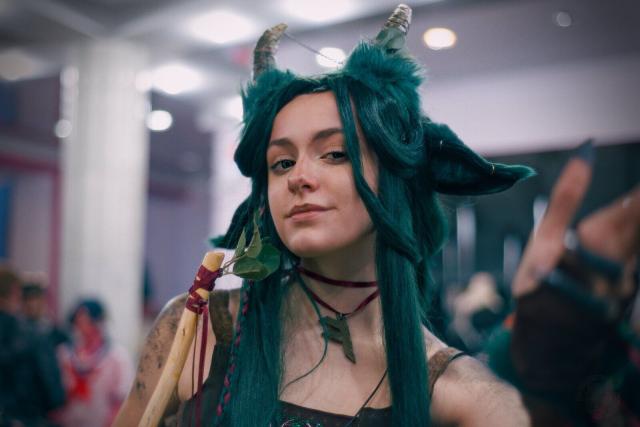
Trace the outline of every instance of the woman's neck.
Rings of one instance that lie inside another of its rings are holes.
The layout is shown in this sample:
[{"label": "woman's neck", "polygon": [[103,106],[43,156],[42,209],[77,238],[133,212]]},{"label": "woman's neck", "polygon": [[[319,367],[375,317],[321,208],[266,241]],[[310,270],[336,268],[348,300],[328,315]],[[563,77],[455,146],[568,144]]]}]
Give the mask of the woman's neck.
[{"label": "woman's neck", "polygon": [[[376,274],[374,240],[376,236],[372,233],[370,241],[358,248],[351,248],[317,257],[301,259],[300,265],[304,268],[327,278],[341,281],[360,282],[371,282],[376,280]],[[335,286],[302,274],[301,278],[309,289],[336,310],[343,313],[348,313],[352,311],[370,295],[377,290],[373,287],[360,288]],[[352,328],[378,328],[381,321],[381,313],[379,301],[377,298],[351,318],[349,322]],[[320,308],[322,315],[335,316],[328,309]]]},{"label": "woman's neck", "polygon": [[350,245],[334,251],[317,256],[301,258],[300,265],[305,268],[328,278],[347,281],[376,281],[375,250],[376,233],[372,231],[367,235]]}]

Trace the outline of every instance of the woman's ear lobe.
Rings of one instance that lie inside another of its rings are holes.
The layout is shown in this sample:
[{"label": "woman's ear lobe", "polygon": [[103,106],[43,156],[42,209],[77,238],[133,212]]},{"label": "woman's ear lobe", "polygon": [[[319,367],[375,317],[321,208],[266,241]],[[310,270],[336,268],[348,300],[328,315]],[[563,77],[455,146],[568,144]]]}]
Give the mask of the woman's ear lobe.
[{"label": "woman's ear lobe", "polygon": [[507,165],[489,162],[465,145],[448,126],[434,123],[426,120],[423,122],[424,142],[426,146],[424,167],[427,177],[437,192],[445,194],[460,195],[475,195],[490,194],[506,190],[519,181],[535,175],[535,171],[527,166],[515,165]]}]

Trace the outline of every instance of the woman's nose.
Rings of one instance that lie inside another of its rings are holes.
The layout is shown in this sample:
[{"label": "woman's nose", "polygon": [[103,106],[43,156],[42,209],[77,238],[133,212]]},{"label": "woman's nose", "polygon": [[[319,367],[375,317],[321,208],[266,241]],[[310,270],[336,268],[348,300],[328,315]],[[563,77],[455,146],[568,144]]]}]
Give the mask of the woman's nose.
[{"label": "woman's nose", "polygon": [[311,165],[305,160],[301,160],[299,159],[288,176],[288,187],[291,192],[295,193],[303,191],[314,191],[317,187],[318,182],[317,178],[313,172]]}]

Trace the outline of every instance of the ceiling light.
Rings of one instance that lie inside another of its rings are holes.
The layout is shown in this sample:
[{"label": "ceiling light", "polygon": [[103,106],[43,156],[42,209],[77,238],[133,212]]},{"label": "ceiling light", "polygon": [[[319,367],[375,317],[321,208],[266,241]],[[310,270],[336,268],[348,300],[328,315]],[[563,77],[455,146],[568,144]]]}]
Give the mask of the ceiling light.
[{"label": "ceiling light", "polygon": [[66,138],[70,136],[72,131],[72,125],[70,121],[65,119],[61,119],[55,124],[54,129],[54,133],[57,137],[61,139]]},{"label": "ceiling light", "polygon": [[219,44],[228,43],[250,38],[255,34],[256,28],[253,22],[245,17],[230,11],[219,10],[199,16],[191,20],[187,25],[189,30],[194,36],[207,41]]},{"label": "ceiling light", "polygon": [[11,49],[0,52],[0,77],[10,81],[14,81],[27,78],[33,77],[44,70],[44,65],[42,61],[38,60],[27,53],[19,49]]},{"label": "ceiling light", "polygon": [[450,48],[454,46],[456,42],[457,38],[455,33],[451,30],[447,28],[431,28],[424,33],[423,38],[424,42],[430,49],[435,50],[440,50]]},{"label": "ceiling light", "polygon": [[346,19],[352,16],[356,9],[353,1],[343,0],[283,0],[282,7],[287,14],[308,22],[323,23],[333,22]]},{"label": "ceiling light", "polygon": [[147,117],[146,123],[148,128],[152,131],[159,132],[165,131],[170,128],[173,122],[172,116],[169,112],[162,110],[155,110],[151,111]]},{"label": "ceiling light", "polygon": [[330,47],[321,48],[318,54],[316,54],[316,62],[320,65],[327,68],[336,68],[342,65],[346,57],[345,53],[342,49],[338,48]]},{"label": "ceiling light", "polygon": [[559,11],[554,14],[554,21],[556,25],[562,28],[566,28],[572,25],[572,17],[568,12],[564,11]]},{"label": "ceiling light", "polygon": [[77,85],[79,80],[79,72],[77,68],[72,66],[67,66],[60,72],[60,83],[62,87],[69,88]]},{"label": "ceiling light", "polygon": [[158,68],[152,72],[152,77],[153,87],[166,93],[172,95],[179,94],[186,91],[190,91],[195,89],[202,85],[203,81],[201,74],[191,68],[181,64],[170,64]]}]

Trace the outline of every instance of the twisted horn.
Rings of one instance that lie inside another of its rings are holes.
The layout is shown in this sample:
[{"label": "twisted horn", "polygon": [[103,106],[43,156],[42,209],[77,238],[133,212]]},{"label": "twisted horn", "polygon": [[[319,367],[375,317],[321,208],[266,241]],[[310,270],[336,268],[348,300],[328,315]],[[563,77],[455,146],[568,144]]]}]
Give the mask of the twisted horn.
[{"label": "twisted horn", "polygon": [[411,20],[412,11],[410,7],[404,4],[399,4],[388,19],[376,37],[375,42],[378,45],[383,47],[389,53],[397,53],[405,51],[406,36],[408,32]]},{"label": "twisted horn", "polygon": [[400,31],[405,35],[407,34],[411,23],[412,11],[410,7],[404,4],[399,4],[391,15],[385,23],[383,28],[396,28]]},{"label": "twisted horn", "polygon": [[265,31],[258,41],[254,49],[253,81],[255,81],[260,74],[270,69],[275,68],[275,54],[277,50],[278,44],[282,36],[287,28],[286,24],[281,23]]}]

